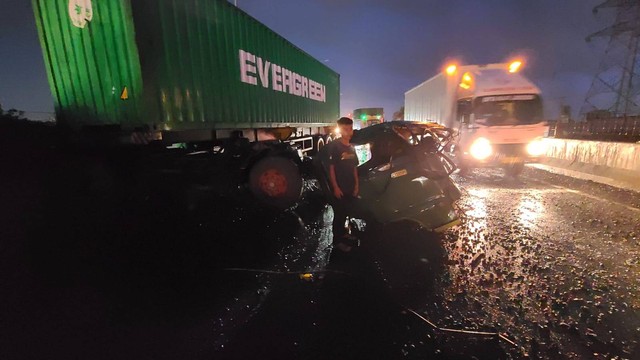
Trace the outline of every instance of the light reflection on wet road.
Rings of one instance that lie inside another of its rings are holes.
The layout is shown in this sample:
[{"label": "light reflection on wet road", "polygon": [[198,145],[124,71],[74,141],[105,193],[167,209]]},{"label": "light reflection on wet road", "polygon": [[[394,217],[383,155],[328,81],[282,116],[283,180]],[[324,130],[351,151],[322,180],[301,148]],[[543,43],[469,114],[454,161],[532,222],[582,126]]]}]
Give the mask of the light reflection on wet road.
[{"label": "light reflection on wet road", "polygon": [[[636,205],[639,194],[557,176],[541,171],[527,170],[521,180],[503,179],[497,170],[482,169],[465,178],[457,178],[466,190],[460,205],[464,212],[464,224],[448,233],[445,243],[450,264],[422,309],[436,320],[451,326],[461,325],[479,328],[494,327],[509,333],[530,352],[544,358],[627,358],[640,357],[640,290],[639,286],[640,232],[640,214]],[[444,305],[433,305],[433,299],[444,299]]]},{"label": "light reflection on wet road", "polygon": [[[521,347],[511,356],[528,355],[541,358],[633,358],[640,355],[638,343],[640,339],[639,239],[638,194],[529,169],[517,180],[504,178],[499,170],[482,169],[465,178],[457,177],[464,194],[459,205],[464,220],[462,225],[449,231],[442,242],[446,254],[442,259],[437,249],[439,241],[428,234],[403,225],[393,225],[378,233],[363,235],[366,251],[393,300],[400,305],[420,311],[431,320],[447,327],[506,332]],[[307,226],[309,235],[316,240],[320,234],[319,248],[313,245],[315,240],[307,241],[306,251],[315,254],[308,268],[319,269],[327,261],[331,210],[325,209],[322,216]]]},{"label": "light reflection on wet road", "polygon": [[[640,290],[638,281],[640,272],[640,220],[638,209],[639,194],[550,174],[539,170],[527,169],[520,179],[505,179],[499,170],[481,169],[464,178],[455,176],[464,191],[459,205],[463,219],[463,225],[449,231],[442,242],[425,232],[413,230],[407,224],[393,225],[376,234],[365,233],[362,238],[368,255],[394,302],[419,311],[439,325],[448,327],[502,332],[508,334],[521,347],[510,354],[516,358],[526,353],[535,358],[633,358],[640,355]],[[320,269],[327,260],[332,211],[328,207],[319,218],[307,225],[307,233],[311,238],[297,253],[311,252],[313,261],[298,261],[297,264],[308,263],[307,269]],[[437,248],[443,246],[444,256]]]}]

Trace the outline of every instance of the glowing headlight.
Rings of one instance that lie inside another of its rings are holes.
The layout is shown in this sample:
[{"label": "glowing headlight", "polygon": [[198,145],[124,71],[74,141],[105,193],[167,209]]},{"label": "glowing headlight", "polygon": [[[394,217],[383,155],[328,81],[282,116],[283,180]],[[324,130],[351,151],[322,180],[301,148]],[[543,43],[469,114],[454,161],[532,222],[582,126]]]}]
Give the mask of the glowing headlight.
[{"label": "glowing headlight", "polygon": [[483,160],[489,157],[492,153],[492,147],[490,141],[484,138],[477,138],[472,144],[470,148],[470,154],[475,158],[479,160]]},{"label": "glowing headlight", "polygon": [[541,139],[537,139],[532,141],[527,145],[527,151],[529,155],[537,157],[542,155],[546,153],[547,147],[546,143]]}]

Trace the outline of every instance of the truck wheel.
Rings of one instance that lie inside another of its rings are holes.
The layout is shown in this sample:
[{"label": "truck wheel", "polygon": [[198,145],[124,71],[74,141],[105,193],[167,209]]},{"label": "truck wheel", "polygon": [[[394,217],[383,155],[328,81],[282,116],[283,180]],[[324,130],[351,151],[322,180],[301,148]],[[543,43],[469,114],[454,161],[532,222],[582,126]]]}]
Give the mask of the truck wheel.
[{"label": "truck wheel", "polygon": [[283,210],[293,205],[299,200],[302,189],[302,177],[298,168],[293,161],[282,157],[271,156],[263,159],[253,166],[250,172],[249,179],[249,186],[253,194],[261,201],[267,205],[275,207]]},{"label": "truck wheel", "polygon": [[507,176],[510,176],[516,178],[521,174],[524,169],[524,162],[519,162],[517,163],[511,164],[505,167],[505,172]]}]

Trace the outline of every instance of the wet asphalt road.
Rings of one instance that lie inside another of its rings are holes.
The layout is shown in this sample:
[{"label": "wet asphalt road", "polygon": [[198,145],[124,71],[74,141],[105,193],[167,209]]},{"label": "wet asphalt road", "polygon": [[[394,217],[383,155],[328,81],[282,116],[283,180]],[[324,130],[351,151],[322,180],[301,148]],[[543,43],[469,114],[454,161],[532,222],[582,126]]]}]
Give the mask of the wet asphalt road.
[{"label": "wet asphalt road", "polygon": [[498,171],[486,169],[458,181],[467,191],[461,203],[465,216],[464,225],[448,233],[444,242],[448,257],[447,270],[440,282],[438,298],[444,300],[421,307],[440,322],[453,325],[475,324],[495,327],[510,334],[532,357],[555,358],[623,358],[636,359],[640,357],[640,194],[528,168],[520,180],[503,179]]},{"label": "wet asphalt road", "polygon": [[[519,180],[505,179],[499,170],[477,170],[465,178],[455,176],[464,191],[460,204],[464,224],[438,238],[408,224],[363,229],[361,248],[347,256],[331,253],[331,210],[313,190],[295,211],[277,214],[251,206],[249,198],[213,199],[203,195],[195,210],[184,210],[182,181],[168,177],[151,185],[146,179],[133,179],[135,165],[113,174],[107,165],[115,159],[75,158],[53,152],[20,153],[22,160],[6,168],[18,176],[2,177],[2,211],[0,327],[0,357],[10,359],[57,358],[104,358],[303,359],[482,358],[615,358],[640,359],[640,194],[528,168]],[[512,343],[481,337],[456,336],[436,331],[409,312],[410,308],[441,327],[503,333]]]},{"label": "wet asphalt road", "polygon": [[[396,224],[375,232],[362,234],[363,246],[357,253],[336,259],[336,254],[327,259],[329,270],[336,261],[338,268],[351,275],[346,279],[330,273],[324,276],[337,278],[348,290],[332,294],[334,302],[344,302],[342,311],[335,303],[322,303],[322,292],[331,292],[331,285],[321,284],[304,286],[294,280],[280,290],[286,297],[280,302],[275,299],[266,320],[252,324],[236,344],[227,344],[231,350],[220,352],[232,358],[240,358],[254,351],[234,353],[272,326],[278,312],[300,308],[287,302],[292,293],[302,297],[295,300],[310,307],[285,323],[301,323],[302,329],[281,339],[291,340],[294,358],[431,358],[481,358],[636,359],[640,358],[640,194],[528,168],[520,179],[504,178],[500,170],[481,169],[465,177],[455,177],[465,192],[459,206],[464,220],[462,225],[449,231],[442,240],[406,224]],[[504,333],[516,345],[501,341],[498,345],[485,341],[471,347],[467,338],[463,337],[453,344],[442,345],[443,335],[434,334],[434,340],[429,339],[429,329],[421,328],[402,316],[408,309],[413,309],[441,327]],[[356,319],[337,327],[339,336],[352,337],[351,341],[315,342],[325,331],[313,329],[333,314]],[[287,348],[287,344],[274,345],[261,343],[261,353]],[[315,225],[325,230],[330,218],[326,209],[324,218]],[[320,249],[327,255],[327,241],[322,232]],[[317,307],[339,308],[328,315]],[[337,346],[337,353],[327,351],[325,346]],[[321,260],[314,269],[323,269]],[[307,330],[304,326],[305,321],[312,324]]]}]

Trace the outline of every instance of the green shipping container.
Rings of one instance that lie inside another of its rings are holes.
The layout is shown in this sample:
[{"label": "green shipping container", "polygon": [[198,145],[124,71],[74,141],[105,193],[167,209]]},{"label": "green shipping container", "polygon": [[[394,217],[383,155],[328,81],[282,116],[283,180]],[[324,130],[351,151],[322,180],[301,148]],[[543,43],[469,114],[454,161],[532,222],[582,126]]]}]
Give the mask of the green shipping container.
[{"label": "green shipping container", "polygon": [[151,130],[198,130],[317,126],[332,125],[339,116],[339,75],[225,0],[32,0],[59,123],[75,128],[94,125],[115,125],[126,131],[148,126]]}]

